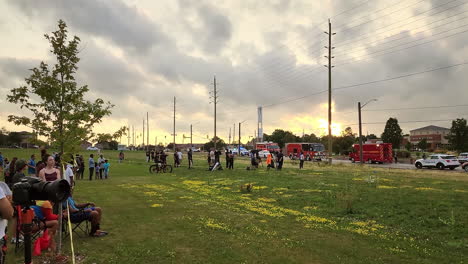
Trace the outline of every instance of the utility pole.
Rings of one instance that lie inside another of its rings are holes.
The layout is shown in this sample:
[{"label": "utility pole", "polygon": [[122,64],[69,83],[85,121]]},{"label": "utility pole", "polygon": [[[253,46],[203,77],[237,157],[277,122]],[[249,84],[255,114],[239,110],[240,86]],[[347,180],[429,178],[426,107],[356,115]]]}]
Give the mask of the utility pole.
[{"label": "utility pole", "polygon": [[328,32],[325,32],[325,34],[328,34],[328,47],[326,46],[324,47],[328,49],[328,56],[324,56],[329,59],[328,60],[328,65],[324,66],[328,68],[328,123],[328,144],[329,160],[329,164],[333,163],[332,162],[332,107],[332,76],[331,71],[334,66],[332,66],[332,54],[332,49],[335,49],[332,45],[332,35],[334,35],[337,33],[332,33],[331,28],[331,22],[329,18],[328,23]]},{"label": "utility pole", "polygon": [[241,154],[241,149],[240,151],[241,143],[241,122],[239,122],[238,131],[239,129],[238,133],[239,131],[238,140],[238,155],[240,158]]},{"label": "utility pole", "polygon": [[358,102],[358,110],[359,128],[359,157],[361,166],[363,164],[364,164],[363,158],[363,154],[362,147],[363,149],[362,136],[362,128],[361,111],[361,102]]},{"label": "utility pole", "polygon": [[361,109],[371,102],[376,101],[378,100],[376,99],[371,99],[363,105],[361,107],[361,102],[358,102],[358,110],[359,128],[359,153],[360,163],[361,165],[364,164],[363,156],[363,152],[362,133],[362,124],[361,113]]},{"label": "utility pole", "polygon": [[173,118],[173,149],[175,153],[176,150],[176,143],[175,145],[176,137],[175,127],[176,117],[176,98],[174,95],[174,104],[173,109],[174,107]]},{"label": "utility pole", "polygon": [[231,143],[231,129],[230,127],[229,134],[229,146]]},{"label": "utility pole", "polygon": [[191,123],[190,128],[190,140],[191,148],[193,148],[193,141],[191,140],[193,140],[192,125]]},{"label": "utility pole", "polygon": [[143,126],[142,141],[142,146],[144,150],[145,147],[145,121],[143,117]]},{"label": "utility pole", "polygon": [[150,146],[149,137],[149,114],[147,111],[147,150],[149,150],[149,144]]},{"label": "utility pole", "polygon": [[129,148],[130,144],[130,140],[131,136],[130,131],[130,125],[128,125],[127,130],[128,134],[127,135],[128,143],[127,145]]},{"label": "utility pole", "polygon": [[133,136],[132,135],[133,139],[133,145],[135,148],[136,142],[135,135],[135,131],[134,126],[132,126],[133,134],[132,132]]},{"label": "utility pole", "polygon": [[216,125],[217,119],[217,104],[218,100],[217,89],[216,77],[214,76],[213,88],[213,92],[209,94],[212,94],[211,98],[213,99],[214,109],[214,147],[216,151],[217,139],[217,123]]}]

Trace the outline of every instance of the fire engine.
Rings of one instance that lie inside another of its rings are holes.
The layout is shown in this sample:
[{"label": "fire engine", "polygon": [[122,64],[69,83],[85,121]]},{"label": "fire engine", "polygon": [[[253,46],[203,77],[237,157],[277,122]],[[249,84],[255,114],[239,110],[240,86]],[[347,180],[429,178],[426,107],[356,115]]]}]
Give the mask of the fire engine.
[{"label": "fire engine", "polygon": [[[392,143],[367,143],[363,145],[363,158],[364,162],[373,163],[379,163],[381,164],[386,162],[391,163],[393,162],[392,147]],[[359,155],[360,148],[360,144],[353,144],[353,151],[349,155],[349,159],[353,162],[360,162],[360,153]]]},{"label": "fire engine", "polygon": [[321,160],[326,158],[325,149],[324,145],[320,143],[286,143],[285,147],[286,155],[291,159],[295,159],[299,158],[300,153],[303,152],[303,153],[306,158],[306,160],[312,160],[321,161]]},{"label": "fire engine", "polygon": [[271,142],[260,142],[256,143],[256,150],[266,150],[270,152],[279,152],[280,150],[280,149],[277,143]]}]

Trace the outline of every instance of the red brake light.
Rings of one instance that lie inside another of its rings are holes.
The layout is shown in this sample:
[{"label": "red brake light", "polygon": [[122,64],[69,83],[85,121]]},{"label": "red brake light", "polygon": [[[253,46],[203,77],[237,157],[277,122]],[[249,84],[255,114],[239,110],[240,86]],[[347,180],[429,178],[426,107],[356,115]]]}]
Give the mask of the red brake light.
[{"label": "red brake light", "polygon": [[450,161],[451,160],[447,160],[445,161],[449,163]]}]

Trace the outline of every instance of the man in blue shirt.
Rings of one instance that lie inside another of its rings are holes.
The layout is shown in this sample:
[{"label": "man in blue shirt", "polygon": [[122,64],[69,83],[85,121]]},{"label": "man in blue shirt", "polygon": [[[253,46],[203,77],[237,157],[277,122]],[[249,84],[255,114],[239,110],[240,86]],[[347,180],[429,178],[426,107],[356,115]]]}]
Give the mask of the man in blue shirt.
[{"label": "man in blue shirt", "polygon": [[0,153],[0,167],[3,167],[4,165],[4,158],[1,152]]},{"label": "man in blue shirt", "polygon": [[[98,207],[95,207],[94,203],[77,204],[71,196],[66,200],[69,206],[70,218],[71,223],[78,223],[87,220],[91,222],[91,230],[89,235],[95,237],[100,237],[104,236],[109,233],[100,229],[100,224],[102,217],[102,209]],[[66,203],[63,204],[64,209],[66,209]],[[65,216],[67,213],[65,210]]]},{"label": "man in blue shirt", "polygon": [[36,168],[35,155],[33,155],[35,154],[31,155],[31,158],[28,163],[28,175],[31,176],[35,176],[36,174]]}]

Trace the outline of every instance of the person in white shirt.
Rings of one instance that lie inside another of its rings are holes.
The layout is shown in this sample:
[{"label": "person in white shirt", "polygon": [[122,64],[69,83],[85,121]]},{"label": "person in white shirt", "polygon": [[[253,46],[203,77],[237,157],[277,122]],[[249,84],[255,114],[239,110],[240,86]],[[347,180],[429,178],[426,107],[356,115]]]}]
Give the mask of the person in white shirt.
[{"label": "person in white shirt", "polygon": [[65,175],[65,179],[69,182],[70,186],[73,186],[74,180],[73,166],[71,164],[67,164],[67,166],[66,170],[64,174]]},{"label": "person in white shirt", "polygon": [[299,160],[300,158],[300,163],[299,168],[302,169],[303,169],[305,157],[302,151],[300,154]]},{"label": "person in white shirt", "polygon": [[[13,218],[13,215],[14,211],[11,203],[12,197],[12,193],[10,189],[6,183],[2,182],[0,182],[0,238],[2,242],[2,246],[5,242],[5,233],[8,222],[8,220]],[[4,257],[2,252],[4,251],[0,250],[0,263],[4,263],[2,261]]]},{"label": "person in white shirt", "polygon": [[181,151],[180,150],[177,152],[178,160],[178,166],[180,166],[181,165],[183,156]]}]

